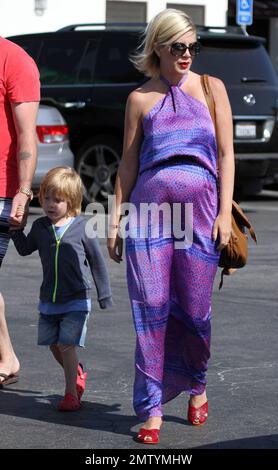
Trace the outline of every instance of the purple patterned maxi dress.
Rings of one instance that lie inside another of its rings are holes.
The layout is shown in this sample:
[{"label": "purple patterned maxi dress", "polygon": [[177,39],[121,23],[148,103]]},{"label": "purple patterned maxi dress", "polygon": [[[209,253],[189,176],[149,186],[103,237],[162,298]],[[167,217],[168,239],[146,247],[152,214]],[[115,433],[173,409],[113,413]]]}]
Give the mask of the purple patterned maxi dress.
[{"label": "purple patterned maxi dress", "polygon": [[176,237],[173,232],[166,237],[161,235],[161,227],[159,218],[159,236],[153,237],[146,234],[145,238],[134,236],[134,230],[139,235],[140,218],[133,215],[129,218],[133,236],[126,238],[127,280],[136,333],[134,408],[140,420],[162,415],[162,404],[172,399],[184,390],[194,395],[203,393],[206,385],[207,362],[210,356],[211,318],[211,300],[213,284],[218,264],[219,254],[216,249],[218,243],[212,241],[212,227],[218,212],[218,203],[216,177],[216,163],[217,151],[214,128],[208,109],[203,103],[183,91],[180,87],[181,83],[174,87],[164,79],[170,90],[148,113],[143,122],[144,138],[141,149],[139,175],[130,199],[139,211],[141,203],[169,204],[171,208],[176,203],[193,203],[193,244],[188,248],[175,248]]}]

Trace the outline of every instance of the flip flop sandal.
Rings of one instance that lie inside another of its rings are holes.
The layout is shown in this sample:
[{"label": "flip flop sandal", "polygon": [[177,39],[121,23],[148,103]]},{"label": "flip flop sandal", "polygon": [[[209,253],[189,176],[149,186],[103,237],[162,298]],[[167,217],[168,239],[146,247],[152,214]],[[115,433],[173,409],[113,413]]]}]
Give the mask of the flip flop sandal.
[{"label": "flip flop sandal", "polygon": [[2,381],[0,381],[0,388],[4,388],[2,387],[8,385],[18,382],[19,378],[19,374],[18,372],[14,374],[9,374],[9,375],[4,373],[0,373],[0,377],[2,377],[5,379]]}]

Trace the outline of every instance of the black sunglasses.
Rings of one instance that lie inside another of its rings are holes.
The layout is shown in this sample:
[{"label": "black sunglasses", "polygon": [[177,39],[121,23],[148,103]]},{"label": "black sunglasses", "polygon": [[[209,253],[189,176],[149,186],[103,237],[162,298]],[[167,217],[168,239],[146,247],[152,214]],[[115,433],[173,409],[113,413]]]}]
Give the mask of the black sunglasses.
[{"label": "black sunglasses", "polygon": [[187,50],[188,49],[191,56],[195,56],[200,53],[201,46],[199,42],[195,42],[188,45],[188,46],[185,44],[180,42],[176,42],[170,45],[170,52],[173,56],[178,57],[182,57]]}]

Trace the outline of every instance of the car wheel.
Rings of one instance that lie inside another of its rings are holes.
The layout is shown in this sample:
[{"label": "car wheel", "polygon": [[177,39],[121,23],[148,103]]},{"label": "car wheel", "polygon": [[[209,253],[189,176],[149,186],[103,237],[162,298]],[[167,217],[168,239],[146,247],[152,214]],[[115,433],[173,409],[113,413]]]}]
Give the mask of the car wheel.
[{"label": "car wheel", "polygon": [[87,141],[77,154],[77,158],[76,169],[80,176],[83,182],[85,190],[84,199],[84,203],[99,202],[106,206],[108,201],[108,196],[113,194],[116,176],[121,154],[121,144],[119,139],[105,135],[101,135],[96,138]]}]

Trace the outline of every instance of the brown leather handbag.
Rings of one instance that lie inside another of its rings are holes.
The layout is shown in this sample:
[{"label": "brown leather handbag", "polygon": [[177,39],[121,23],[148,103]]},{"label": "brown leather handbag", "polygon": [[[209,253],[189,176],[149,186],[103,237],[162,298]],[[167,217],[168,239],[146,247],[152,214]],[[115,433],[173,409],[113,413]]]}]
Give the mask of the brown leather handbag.
[{"label": "brown leather handbag", "polygon": [[[248,230],[253,240],[257,243],[257,239],[253,228],[240,206],[234,201],[232,201],[232,230],[230,239],[226,247],[221,252],[218,266],[222,268],[221,279],[219,286],[220,290],[223,284],[223,276],[232,274],[236,269],[244,267],[247,262],[248,256],[248,238],[246,232],[246,227]],[[201,78],[201,83],[215,129],[217,135],[216,121],[215,104],[209,83],[208,75],[203,75]],[[218,163],[217,169],[218,171],[219,164]]]}]

